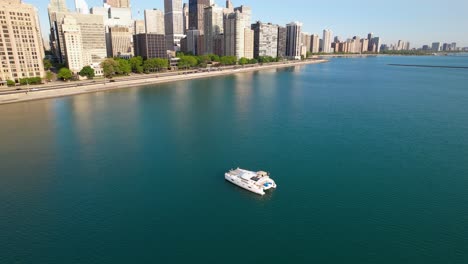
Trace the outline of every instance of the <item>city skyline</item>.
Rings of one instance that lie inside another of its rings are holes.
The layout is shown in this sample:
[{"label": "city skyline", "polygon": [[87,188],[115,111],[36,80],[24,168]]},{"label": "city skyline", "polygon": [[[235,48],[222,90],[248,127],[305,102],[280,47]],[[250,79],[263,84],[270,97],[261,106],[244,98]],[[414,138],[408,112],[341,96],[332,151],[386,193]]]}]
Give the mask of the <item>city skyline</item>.
[{"label": "city skyline", "polygon": [[[289,5],[285,8],[280,1],[270,2],[266,8],[263,2],[249,0],[233,1],[235,6],[244,5],[252,7],[252,23],[259,21],[265,23],[269,22],[283,26],[293,21],[299,21],[303,23],[303,32],[322,35],[323,28],[332,30],[335,36],[339,36],[344,39],[356,36],[366,36],[370,31],[380,35],[384,44],[396,43],[400,40],[406,40],[411,42],[411,46],[417,48],[437,42],[457,43],[459,47],[468,47],[468,36],[462,26],[468,24],[468,18],[464,12],[468,7],[468,2],[459,0],[454,1],[455,8],[440,8],[435,3],[431,6],[431,1],[426,1],[421,5],[405,2],[405,10],[392,10],[391,14],[386,4],[366,0],[358,7],[344,1],[331,8],[324,4],[317,2],[312,5],[304,0],[295,0],[295,5]],[[50,0],[27,0],[23,2],[35,5],[38,9],[42,34],[44,38],[48,38],[49,27],[48,23],[47,6]],[[145,9],[157,8],[164,11],[164,1],[147,2],[134,0],[130,2],[134,19],[143,19]],[[103,5],[103,1],[95,0],[87,0],[86,2],[90,8]],[[75,0],[67,0],[67,8],[75,10]],[[225,1],[217,0],[216,4],[224,6]],[[301,6],[311,6],[311,8],[297,8]],[[396,0],[396,6],[400,0]]]}]

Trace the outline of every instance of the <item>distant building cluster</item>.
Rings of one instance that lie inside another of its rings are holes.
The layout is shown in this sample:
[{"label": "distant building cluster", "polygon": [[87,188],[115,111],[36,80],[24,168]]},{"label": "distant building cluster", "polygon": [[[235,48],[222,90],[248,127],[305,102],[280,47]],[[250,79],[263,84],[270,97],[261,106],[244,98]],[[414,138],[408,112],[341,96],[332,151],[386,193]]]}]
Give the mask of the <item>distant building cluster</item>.
[{"label": "distant building cluster", "polygon": [[[388,46],[381,43],[381,39],[370,33],[364,38],[356,36],[342,41],[328,29],[323,30],[322,35],[304,33],[302,22],[292,22],[286,25],[277,25],[272,23],[252,22],[252,11],[250,7],[242,5],[235,7],[230,0],[226,1],[225,6],[219,6],[212,0],[189,0],[187,4],[180,0],[164,0],[164,10],[152,9],[144,10],[144,19],[139,20],[132,17],[130,0],[104,0],[102,6],[89,8],[85,0],[75,0],[75,10],[68,10],[65,0],[50,0],[48,10],[50,30],[49,41],[43,43],[40,30],[36,8],[19,0],[0,0],[0,21],[2,28],[0,35],[0,85],[4,85],[8,79],[17,82],[22,78],[44,77],[45,71],[43,65],[44,47],[49,48],[56,62],[66,65],[75,75],[85,66],[90,66],[101,74],[100,63],[108,57],[130,58],[138,55],[145,59],[154,58],[171,58],[179,51],[195,55],[213,54],[221,56],[232,56],[249,59],[264,57],[271,57],[281,59],[300,59],[314,53],[378,53],[383,50],[391,50],[402,51],[410,49],[410,43],[402,40]],[[462,50],[454,44],[434,42],[431,46],[426,45],[421,49],[429,51],[453,51]]]},{"label": "distant building cluster", "polygon": [[441,42],[433,42],[431,46],[427,45],[423,45],[423,46],[421,49],[424,51],[429,51],[438,52],[442,51],[446,52],[455,51],[462,51],[466,49],[466,48],[463,49],[459,47],[456,46],[458,45],[454,42],[450,43],[445,43],[441,44]]}]

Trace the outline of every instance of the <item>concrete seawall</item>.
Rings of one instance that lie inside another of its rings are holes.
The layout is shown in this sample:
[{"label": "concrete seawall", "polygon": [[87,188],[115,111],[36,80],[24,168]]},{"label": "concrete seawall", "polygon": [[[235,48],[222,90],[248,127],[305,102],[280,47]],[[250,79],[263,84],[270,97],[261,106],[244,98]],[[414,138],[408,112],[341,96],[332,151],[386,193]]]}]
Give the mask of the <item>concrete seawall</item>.
[{"label": "concrete seawall", "polygon": [[304,61],[282,64],[276,64],[252,67],[226,70],[187,74],[182,74],[180,75],[150,78],[143,78],[140,80],[135,80],[121,81],[114,83],[103,83],[84,86],[78,86],[70,88],[64,88],[48,90],[10,94],[4,95],[0,95],[0,104],[6,104],[33,100],[37,100],[57,97],[77,95],[78,94],[107,91],[110,90],[128,88],[145,85],[165,83],[177,81],[196,79],[228,75],[239,73],[258,71],[269,69],[291,67],[310,64],[314,64],[327,62],[327,60],[310,60],[308,61]]}]

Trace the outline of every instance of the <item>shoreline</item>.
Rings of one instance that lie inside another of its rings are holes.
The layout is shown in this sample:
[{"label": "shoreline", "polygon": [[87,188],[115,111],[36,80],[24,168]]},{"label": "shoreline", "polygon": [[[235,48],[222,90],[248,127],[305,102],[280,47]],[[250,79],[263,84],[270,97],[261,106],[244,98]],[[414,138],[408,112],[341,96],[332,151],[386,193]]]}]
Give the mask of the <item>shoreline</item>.
[{"label": "shoreline", "polygon": [[85,86],[81,86],[77,85],[70,88],[62,88],[24,93],[19,93],[0,95],[0,105],[5,104],[10,104],[22,102],[70,96],[88,93],[94,93],[119,89],[134,88],[138,86],[142,86],[154,84],[158,84],[206,78],[231,75],[233,74],[260,71],[270,69],[283,68],[313,64],[318,64],[328,62],[326,59],[317,59],[311,60],[272,64],[259,66],[225,70],[221,71],[201,72],[198,73],[182,74],[171,76],[144,78],[137,80],[126,80],[122,81],[96,84]]}]

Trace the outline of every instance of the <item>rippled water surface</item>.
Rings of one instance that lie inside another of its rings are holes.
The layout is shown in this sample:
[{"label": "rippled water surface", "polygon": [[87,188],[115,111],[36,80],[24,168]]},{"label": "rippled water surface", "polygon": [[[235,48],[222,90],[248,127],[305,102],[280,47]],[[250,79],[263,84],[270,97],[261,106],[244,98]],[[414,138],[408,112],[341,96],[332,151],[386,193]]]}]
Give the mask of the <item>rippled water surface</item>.
[{"label": "rippled water surface", "polygon": [[[468,57],[372,57],[353,59],[333,59],[330,63],[212,78],[0,106],[0,263],[368,263],[468,263],[468,69],[397,67],[388,64],[415,64],[468,66]],[[226,170],[238,166],[254,170],[267,170],[278,183],[278,189],[262,197],[247,192],[225,181],[223,175]]]}]

